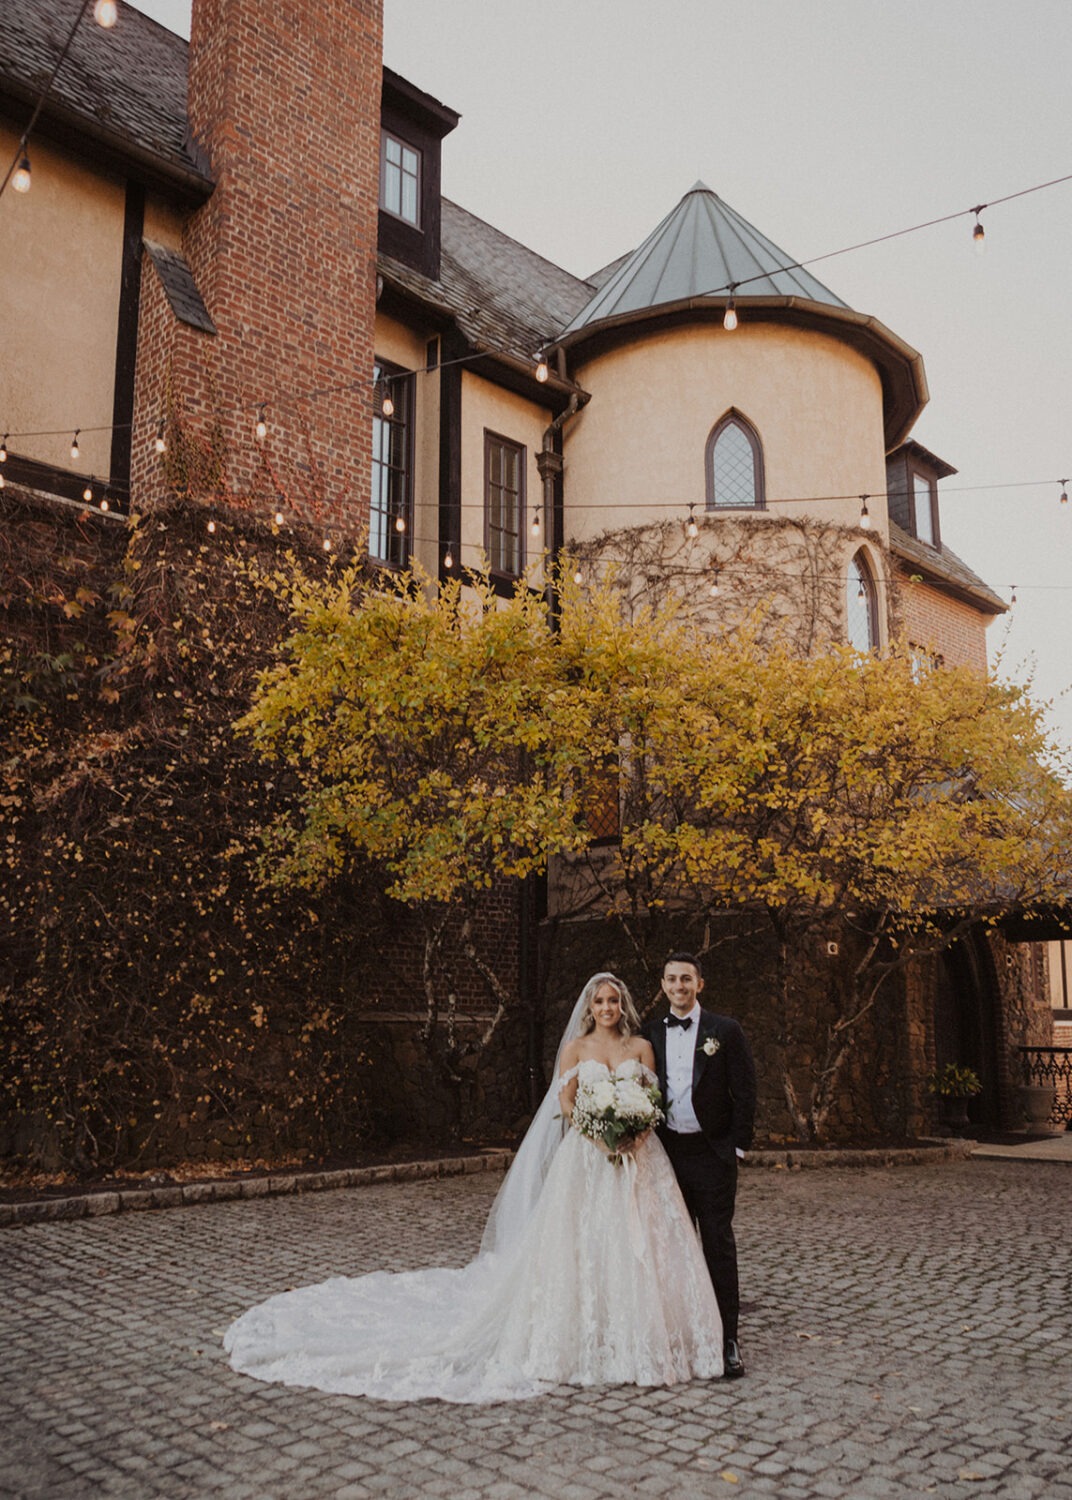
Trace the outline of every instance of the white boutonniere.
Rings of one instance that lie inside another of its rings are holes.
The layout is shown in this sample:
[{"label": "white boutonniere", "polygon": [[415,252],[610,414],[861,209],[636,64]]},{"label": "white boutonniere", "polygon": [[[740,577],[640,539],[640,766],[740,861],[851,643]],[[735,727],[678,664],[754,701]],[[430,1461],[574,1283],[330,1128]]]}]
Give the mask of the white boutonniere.
[{"label": "white boutonniere", "polygon": [[720,1048],[720,1042],[717,1038],[711,1037],[704,1042],[702,1049],[705,1054],[709,1057],[714,1056]]}]

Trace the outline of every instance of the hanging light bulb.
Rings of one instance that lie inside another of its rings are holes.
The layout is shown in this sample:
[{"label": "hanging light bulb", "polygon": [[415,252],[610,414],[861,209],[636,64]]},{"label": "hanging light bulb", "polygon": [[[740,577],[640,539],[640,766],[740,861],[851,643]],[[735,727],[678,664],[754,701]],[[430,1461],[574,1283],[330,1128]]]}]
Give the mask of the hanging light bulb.
[{"label": "hanging light bulb", "polygon": [[395,404],[391,395],[386,379],[383,380],[383,391],[381,407],[383,415],[387,417],[393,416],[395,411]]},{"label": "hanging light bulb", "polygon": [[857,597],[856,595],[858,601],[862,601],[866,600],[866,592],[862,578],[861,579],[858,586]]},{"label": "hanging light bulb", "polygon": [[11,179],[11,187],[18,192],[24,194],[30,192],[31,182],[31,170],[28,156],[24,151],[18,166]]},{"label": "hanging light bulb", "polygon": [[1060,505],[1066,505],[1069,503],[1069,499],[1067,490],[1068,480],[1062,478],[1061,483],[1062,488],[1059,500]]},{"label": "hanging light bulb", "polygon": [[267,435],[266,408],[266,403],[263,403],[258,406],[255,432],[258,441],[264,441]]},{"label": "hanging light bulb", "polygon": [[694,503],[689,503],[689,514],[686,528],[686,532],[689,538],[694,540],[698,535],[698,526],[693,513],[694,509]]},{"label": "hanging light bulb", "polygon": [[83,492],[83,500],[87,503],[91,503],[93,499],[93,491],[91,486],[87,485]]},{"label": "hanging light bulb", "polygon": [[444,556],[444,569],[451,570],[454,565],[454,560],[451,545],[448,541],[446,552]]},{"label": "hanging light bulb", "polygon": [[985,205],[980,205],[971,211],[977,216],[972,231],[972,237],[976,253],[980,255],[985,252],[985,229],[979,218],[979,214]]},{"label": "hanging light bulb", "polygon": [[579,586],[583,580],[580,568],[577,568],[573,575],[573,582]]},{"label": "hanging light bulb", "polygon": [[118,8],[115,0],[95,0],[93,13],[95,22],[104,29],[111,29],[116,25],[118,18]]},{"label": "hanging light bulb", "polygon": [[536,362],[535,377],[538,382],[545,383],[549,377],[549,367],[545,352],[541,350],[536,356]]},{"label": "hanging light bulb", "polygon": [[861,496],[861,511],[858,522],[859,527],[863,529],[870,529],[872,525],[872,520],[867,504],[869,496],[865,494]]},{"label": "hanging light bulb", "polygon": [[162,455],[166,452],[165,427],[165,419],[161,416],[157,429],[154,441],[154,447],[155,451],[158,455]]},{"label": "hanging light bulb", "polygon": [[322,547],[325,552],[330,552],[332,547],[331,537],[325,536],[323,540]]},{"label": "hanging light bulb", "polygon": [[210,534],[214,534],[216,530],[216,523],[214,519],[209,519],[207,526],[207,530]]},{"label": "hanging light bulb", "polygon": [[719,569],[715,567],[709,589],[709,593],[712,598],[718,597],[720,593],[719,574]]},{"label": "hanging light bulb", "polygon": [[1011,588],[1010,606],[1015,605],[1017,601],[1016,585],[1014,583]]},{"label": "hanging light bulb", "polygon": [[76,460],[80,458],[80,449],[78,440],[80,433],[80,428],[75,432],[71,442],[70,453],[72,460]]},{"label": "hanging light bulb", "polygon": [[735,303],[735,297],[731,294],[727,302],[724,314],[723,326],[726,331],[734,331],[738,325],[738,318]]},{"label": "hanging light bulb", "polygon": [[397,533],[402,534],[406,532],[406,522],[404,517],[401,514],[396,517],[394,526]]},{"label": "hanging light bulb", "polygon": [[539,536],[540,532],[540,507],[536,506],[530,528],[531,534],[535,537]]},{"label": "hanging light bulb", "polygon": [[5,481],[2,472],[0,472],[0,491],[5,487]]},{"label": "hanging light bulb", "polygon": [[101,497],[99,504],[100,511],[107,513],[110,508],[109,501],[107,495]]},{"label": "hanging light bulb", "polygon": [[8,456],[7,443],[9,434],[5,433],[2,442],[0,442],[0,464],[6,462]]},{"label": "hanging light bulb", "polygon": [[274,522],[277,527],[281,527],[284,523],[284,516],[282,510],[276,510],[274,517]]}]

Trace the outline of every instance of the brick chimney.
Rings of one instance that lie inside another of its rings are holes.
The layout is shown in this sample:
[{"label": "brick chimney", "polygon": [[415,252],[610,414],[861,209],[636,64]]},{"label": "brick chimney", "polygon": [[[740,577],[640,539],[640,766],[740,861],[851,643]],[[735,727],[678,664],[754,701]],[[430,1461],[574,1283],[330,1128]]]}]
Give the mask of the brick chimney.
[{"label": "brick chimney", "polygon": [[[216,442],[222,493],[269,514],[281,489],[299,514],[355,531],[367,521],[371,464],[371,375],[373,367],[383,0],[320,0],[307,5],[264,4],[262,0],[194,0],[189,55],[188,108],[191,134],[216,185],[211,197],[186,221],[181,257],[152,246],[144,261],[135,402],[133,503],[144,506],[168,491],[176,479],[152,452],[151,433],[161,411],[172,410],[206,454]],[[257,405],[266,402],[267,439],[255,440]]]}]

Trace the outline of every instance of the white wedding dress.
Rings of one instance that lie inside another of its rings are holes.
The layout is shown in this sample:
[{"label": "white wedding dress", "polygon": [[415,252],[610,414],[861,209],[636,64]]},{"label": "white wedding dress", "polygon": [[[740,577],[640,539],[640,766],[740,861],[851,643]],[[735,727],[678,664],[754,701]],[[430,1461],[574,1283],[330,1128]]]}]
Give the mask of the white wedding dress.
[{"label": "white wedding dress", "polygon": [[[225,1344],[234,1369],[262,1380],[390,1400],[437,1398],[458,1403],[486,1403],[531,1397],[557,1384],[585,1386],[622,1383],[655,1386],[722,1375],[722,1325],[697,1234],[687,1214],[669,1159],[654,1135],[640,1145],[633,1160],[616,1167],[592,1142],[558,1125],[559,1137],[529,1211],[506,1234],[493,1213],[481,1252],[468,1266],[337,1278],[272,1297],[244,1314],[226,1331]],[[575,1073],[607,1076],[605,1064],[588,1059],[558,1081],[561,1088]],[[614,1071],[651,1077],[639,1062],[628,1061]],[[498,1210],[507,1196],[509,1178],[522,1164],[522,1152],[495,1205]]]}]

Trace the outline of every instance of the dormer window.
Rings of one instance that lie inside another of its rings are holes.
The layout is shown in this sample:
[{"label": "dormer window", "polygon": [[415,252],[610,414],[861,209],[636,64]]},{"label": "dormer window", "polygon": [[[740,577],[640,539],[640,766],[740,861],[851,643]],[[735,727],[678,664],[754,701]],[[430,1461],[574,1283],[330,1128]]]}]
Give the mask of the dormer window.
[{"label": "dormer window", "polygon": [[940,480],[956,473],[956,469],[918,443],[910,440],[888,456],[886,465],[888,510],[890,521],[923,544],[941,551],[941,538],[938,496],[938,484]]},{"label": "dormer window", "polygon": [[380,208],[414,226],[420,226],[421,178],[421,152],[384,129],[381,133],[380,175]]},{"label": "dormer window", "polygon": [[912,471],[915,527],[915,534],[919,540],[932,546],[936,545],[937,530],[936,523],[936,483],[931,477],[916,471]]}]

